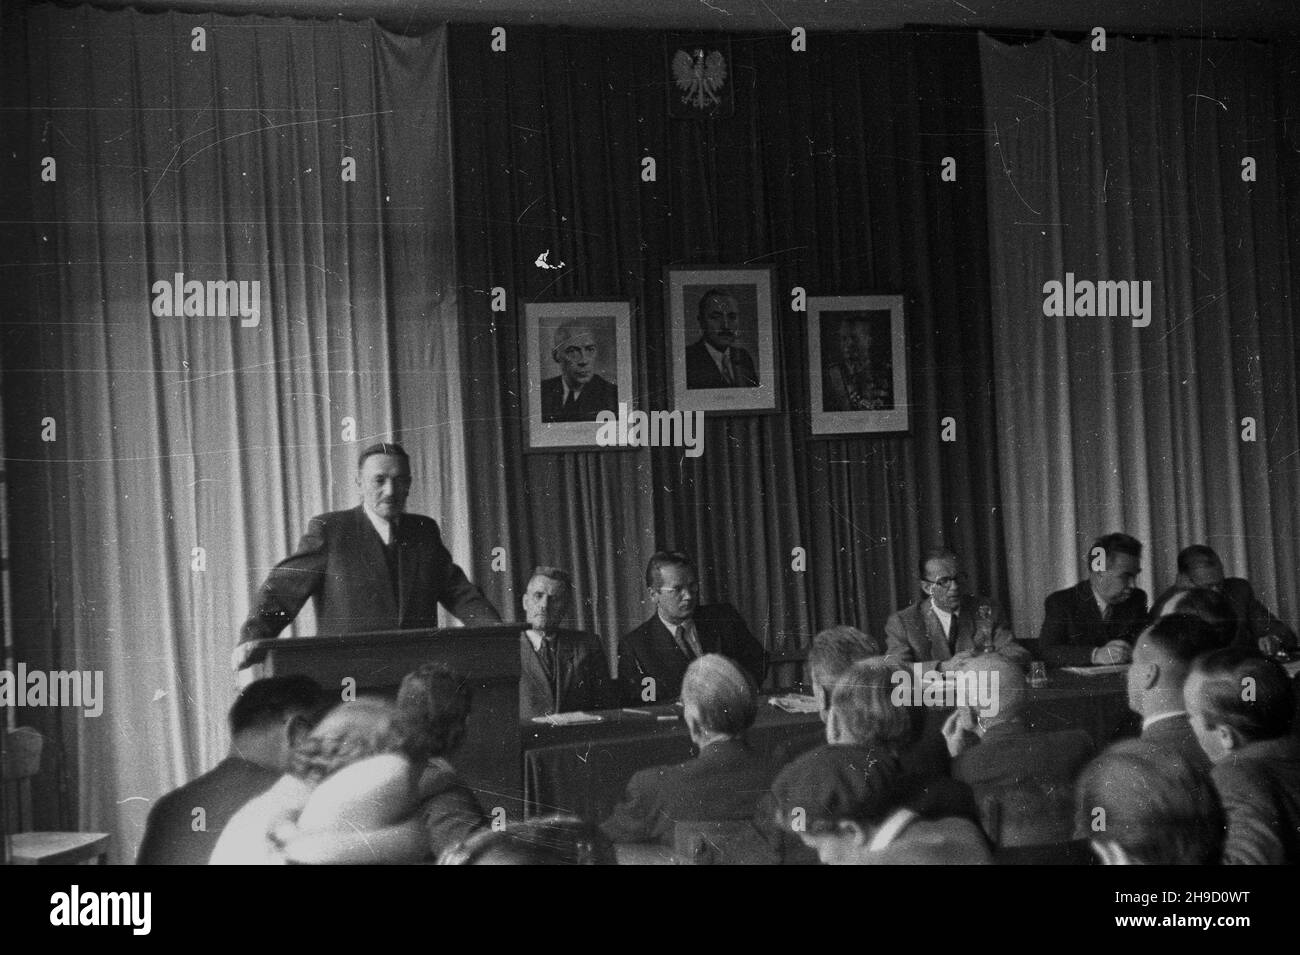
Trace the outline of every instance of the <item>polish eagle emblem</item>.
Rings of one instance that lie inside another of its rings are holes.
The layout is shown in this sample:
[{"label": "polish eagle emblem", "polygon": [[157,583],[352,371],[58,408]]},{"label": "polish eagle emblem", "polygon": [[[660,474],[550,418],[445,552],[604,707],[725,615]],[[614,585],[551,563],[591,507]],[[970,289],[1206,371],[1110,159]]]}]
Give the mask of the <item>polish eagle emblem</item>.
[{"label": "polish eagle emblem", "polygon": [[719,105],[722,100],[718,94],[727,80],[727,67],[723,54],[716,50],[709,51],[696,47],[689,52],[683,48],[676,51],[671,64],[673,77],[677,87],[682,91],[681,102],[703,110]]}]

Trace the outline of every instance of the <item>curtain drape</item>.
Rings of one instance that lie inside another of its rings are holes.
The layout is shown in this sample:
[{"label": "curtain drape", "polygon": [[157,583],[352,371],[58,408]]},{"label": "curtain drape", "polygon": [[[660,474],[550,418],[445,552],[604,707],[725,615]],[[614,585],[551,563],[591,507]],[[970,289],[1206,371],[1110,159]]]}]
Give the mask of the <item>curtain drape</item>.
[{"label": "curtain drape", "polygon": [[[510,29],[507,54],[492,52],[488,27],[451,27],[451,70],[465,367],[478,413],[467,423],[468,454],[481,478],[471,485],[471,507],[510,555],[513,574],[499,600],[511,605],[531,563],[554,563],[575,570],[581,601],[578,623],[601,631],[609,645],[651,613],[641,579],[645,560],[655,547],[679,547],[697,555],[706,600],[731,600],[774,653],[798,650],[820,627],[849,622],[880,633],[886,615],[917,597],[915,563],[923,547],[946,542],[965,554],[984,592],[1005,595],[992,389],[980,84],[975,37],[942,34],[811,37],[805,53],[791,51],[789,36],[731,37],[734,115],[702,120],[669,119],[669,38],[659,33]],[[633,300],[639,407],[664,409],[668,401],[663,278],[665,265],[774,265],[781,412],[768,415],[709,416],[703,457],[688,459],[679,451],[523,453],[519,340],[524,303],[590,296]],[[793,285],[816,295],[904,292],[907,302],[913,424],[911,434],[809,439],[805,316],[789,310]],[[567,269],[543,272],[532,263],[546,249]],[[942,442],[940,419],[950,415],[958,422],[958,441]],[[509,310],[491,312],[493,287],[507,289]],[[943,158],[956,159],[957,181],[941,180]],[[791,569],[796,546],[809,554],[806,573]],[[656,159],[656,181],[641,180],[643,157]]]},{"label": "curtain drape", "polygon": [[[1016,620],[1040,624],[1044,596],[1081,578],[1086,544],[1096,535],[1121,528],[1146,542],[1141,585],[1153,596],[1173,582],[1177,550],[1200,540],[1218,549],[1230,574],[1250,577],[1260,595],[1292,623],[1300,612],[1300,584],[1296,579],[1298,474],[1295,313],[1300,232],[1296,57],[1283,46],[1198,40],[1110,41],[1105,52],[1051,38],[1020,47],[982,38],[998,426],[1008,563]],[[1067,272],[1080,280],[1149,281],[1153,305],[1148,327],[1137,327],[1129,317],[1048,317],[1046,282],[1067,283]]]},{"label": "curtain drape", "polygon": [[[6,272],[31,288],[6,316],[3,353],[13,539],[17,655],[31,666],[104,671],[105,703],[98,719],[67,711],[23,712],[69,760],[59,791],[44,801],[62,817],[44,823],[112,830],[119,861],[131,858],[152,799],[218,762],[228,741],[224,718],[236,688],[228,661],[253,588],[300,536],[311,513],[354,505],[355,456],[366,442],[395,438],[408,444],[417,476],[410,506],[442,520],[454,548],[466,542],[460,418],[444,31],[404,38],[373,24],[115,12],[38,5],[11,21],[7,52],[24,57],[29,102],[6,104],[33,214],[7,225]],[[259,321],[210,314],[161,317],[155,282],[259,282]],[[39,178],[46,155],[56,163],[52,181]]]}]

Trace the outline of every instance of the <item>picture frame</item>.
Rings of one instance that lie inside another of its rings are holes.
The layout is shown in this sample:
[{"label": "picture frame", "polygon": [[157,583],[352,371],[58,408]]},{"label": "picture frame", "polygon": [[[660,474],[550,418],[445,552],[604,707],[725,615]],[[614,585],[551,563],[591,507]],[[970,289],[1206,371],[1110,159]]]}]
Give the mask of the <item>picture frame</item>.
[{"label": "picture frame", "polygon": [[673,410],[734,413],[767,413],[779,411],[774,323],[773,270],[769,267],[722,266],[711,267],[668,267],[665,277],[670,390]]},{"label": "picture frame", "polygon": [[632,344],[632,306],[629,300],[575,300],[525,303],[521,337],[521,371],[526,447],[528,451],[552,451],[558,449],[614,450],[620,448],[597,443],[598,413],[606,410],[618,415],[620,403],[635,408]]},{"label": "picture frame", "polygon": [[809,334],[808,367],[811,431],[814,436],[827,435],[906,432],[910,430],[909,388],[904,297],[900,295],[810,296],[806,303]]}]

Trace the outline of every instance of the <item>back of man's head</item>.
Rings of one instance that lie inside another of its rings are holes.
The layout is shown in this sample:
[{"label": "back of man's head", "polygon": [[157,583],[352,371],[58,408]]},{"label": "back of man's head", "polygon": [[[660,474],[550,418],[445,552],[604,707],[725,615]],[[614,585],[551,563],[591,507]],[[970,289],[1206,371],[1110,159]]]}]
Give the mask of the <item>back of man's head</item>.
[{"label": "back of man's head", "polygon": [[827,744],[792,760],[777,776],[771,788],[778,823],[797,832],[819,833],[833,830],[844,821],[875,826],[898,806],[903,797],[904,775],[898,759],[888,752]]},{"label": "back of man's head", "polygon": [[892,699],[897,685],[893,675],[900,672],[898,667],[870,659],[853,664],[832,690],[828,726],[828,739],[833,742],[851,743],[861,746],[879,746],[898,755],[913,743],[920,731],[921,709],[903,703],[896,705]]},{"label": "back of man's head", "polygon": [[[884,653],[885,649],[864,632],[852,626],[842,625],[822,630],[814,637],[807,659],[810,677],[814,685],[821,689],[827,698],[834,687],[852,665],[864,659]],[[823,709],[830,703],[827,699],[822,701]]]},{"label": "back of man's head", "polygon": [[706,654],[693,660],[684,674],[680,695],[683,706],[690,709],[701,729],[710,734],[731,737],[739,736],[753,724],[757,714],[757,692],[750,677],[728,658],[719,654]]},{"label": "back of man's head", "polygon": [[[978,710],[987,711],[984,719],[986,727],[1016,719],[1023,713],[1027,700],[1029,686],[1022,666],[997,653],[986,653],[970,658],[956,674],[956,680],[965,684],[965,699],[979,701],[970,704]],[[988,700],[983,699],[987,692]]]},{"label": "back of man's head", "polygon": [[1230,600],[1222,593],[1216,590],[1196,587],[1186,590],[1176,595],[1167,603],[1167,615],[1172,616],[1180,615],[1194,617],[1204,622],[1207,626],[1206,637],[1208,641],[1205,649],[1222,648],[1229,646],[1235,639],[1241,622]]},{"label": "back of man's head", "polygon": [[1181,691],[1194,659],[1203,653],[1218,648],[1219,630],[1197,616],[1176,613],[1159,619],[1141,633],[1135,645],[1135,661],[1139,656],[1144,663],[1149,662],[1158,666],[1157,684],[1160,688],[1171,691]]},{"label": "back of man's head", "polygon": [[1162,750],[1139,740],[1127,740],[1109,748],[1086,767],[1076,785],[1076,835],[1091,840],[1096,851],[1107,864],[1213,864],[1219,862],[1224,832],[1223,810],[1209,777],[1176,751]]},{"label": "back of man's head", "polygon": [[1184,548],[1177,556],[1177,566],[1180,574],[1187,575],[1197,566],[1222,566],[1220,558],[1214,550],[1207,545],[1201,544],[1195,544]]},{"label": "back of man's head", "polygon": [[297,716],[303,719],[308,727],[315,722],[325,701],[323,688],[308,676],[293,675],[260,679],[251,683],[242,690],[229,711],[229,725],[232,736],[239,736],[249,731],[282,725],[287,719]]},{"label": "back of man's head", "polygon": [[1208,728],[1229,727],[1246,743],[1278,738],[1289,734],[1295,714],[1292,684],[1286,672],[1277,662],[1263,657],[1253,650],[1233,647],[1214,651],[1196,659],[1190,672],[1196,677],[1195,694],[1198,700],[1192,701],[1193,687],[1190,675],[1186,691],[1189,696],[1189,711],[1198,714]]},{"label": "back of man's head", "polygon": [[428,663],[407,674],[403,679],[398,691],[396,703],[403,716],[424,738],[424,747],[431,756],[441,756],[453,752],[464,739],[466,721],[472,704],[472,690],[466,677],[439,663]]}]

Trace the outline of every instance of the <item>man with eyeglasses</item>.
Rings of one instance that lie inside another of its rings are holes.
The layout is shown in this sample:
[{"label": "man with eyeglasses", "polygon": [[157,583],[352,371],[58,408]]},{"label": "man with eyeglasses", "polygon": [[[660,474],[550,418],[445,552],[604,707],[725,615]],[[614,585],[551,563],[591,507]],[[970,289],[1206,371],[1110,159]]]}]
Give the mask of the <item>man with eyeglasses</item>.
[{"label": "man with eyeglasses", "polygon": [[622,639],[619,646],[618,675],[621,696],[628,706],[675,701],[680,695],[682,680],[691,661],[706,654],[715,653],[728,657],[750,675],[756,686],[761,686],[766,667],[766,654],[734,607],[729,604],[700,605],[697,572],[692,559],[684,553],[658,551],[650,558],[646,570],[646,585],[656,613]]},{"label": "man with eyeglasses", "polygon": [[966,593],[966,575],[962,572],[959,556],[943,547],[926,551],[919,562],[921,600],[891,615],[886,623],[887,660],[906,666],[920,661],[927,669],[951,670],[959,668],[979,652],[996,651],[1006,658],[1023,666],[1029,662],[1029,653],[1016,642],[1005,617],[996,603],[987,598]]}]

